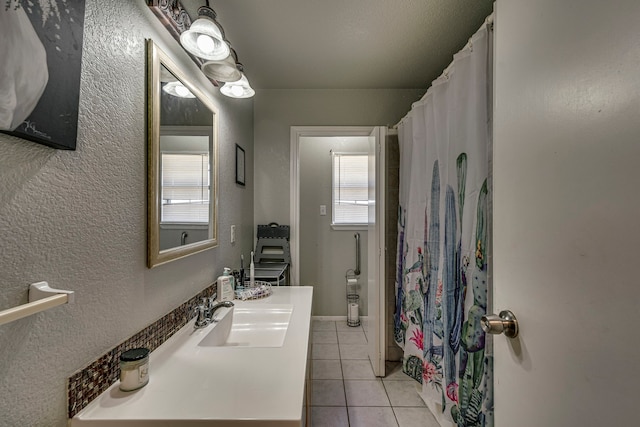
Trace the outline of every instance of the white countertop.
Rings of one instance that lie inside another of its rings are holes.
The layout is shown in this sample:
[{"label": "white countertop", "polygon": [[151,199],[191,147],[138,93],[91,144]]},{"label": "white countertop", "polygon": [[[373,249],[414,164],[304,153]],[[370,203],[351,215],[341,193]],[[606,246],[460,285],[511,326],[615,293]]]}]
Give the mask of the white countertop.
[{"label": "white countertop", "polygon": [[70,427],[128,427],[191,426],[231,426],[235,427],[256,426],[300,426],[302,414],[311,317],[312,287],[274,287],[272,296],[254,301],[234,301],[237,307],[254,304],[292,304],[294,308],[282,347],[255,348],[223,347],[205,347],[197,345],[214,326],[194,330],[194,319],[150,354],[149,369],[150,381],[144,388],[131,392],[120,392],[118,381],[76,415],[70,422]]}]

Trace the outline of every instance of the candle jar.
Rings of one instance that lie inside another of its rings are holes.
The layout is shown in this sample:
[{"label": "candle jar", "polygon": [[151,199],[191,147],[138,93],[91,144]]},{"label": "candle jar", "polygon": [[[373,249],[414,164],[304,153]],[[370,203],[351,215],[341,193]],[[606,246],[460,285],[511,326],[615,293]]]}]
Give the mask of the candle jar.
[{"label": "candle jar", "polygon": [[120,357],[120,390],[125,391],[132,391],[143,387],[149,382],[149,350],[145,348],[137,348],[123,352]]}]

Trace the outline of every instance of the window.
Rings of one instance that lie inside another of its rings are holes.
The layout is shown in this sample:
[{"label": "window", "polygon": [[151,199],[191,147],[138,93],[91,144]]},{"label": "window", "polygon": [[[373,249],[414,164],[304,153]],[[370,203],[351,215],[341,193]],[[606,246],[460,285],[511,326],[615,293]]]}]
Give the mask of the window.
[{"label": "window", "polygon": [[332,225],[354,225],[361,226],[368,224],[368,155],[365,153],[332,153]]},{"label": "window", "polygon": [[161,223],[184,223],[197,224],[201,223],[208,224],[209,220],[209,180],[210,174],[208,153],[191,153],[185,154],[161,153],[161,178],[162,188]]}]

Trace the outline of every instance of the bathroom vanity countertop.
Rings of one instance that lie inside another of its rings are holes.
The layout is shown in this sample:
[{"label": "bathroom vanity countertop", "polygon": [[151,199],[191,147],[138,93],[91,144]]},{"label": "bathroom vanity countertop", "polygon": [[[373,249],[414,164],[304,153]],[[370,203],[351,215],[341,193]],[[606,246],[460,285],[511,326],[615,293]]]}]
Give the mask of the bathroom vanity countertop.
[{"label": "bathroom vanity countertop", "polygon": [[120,392],[118,381],[76,415],[70,422],[71,427],[105,427],[214,426],[246,427],[250,426],[283,427],[301,425],[311,320],[312,287],[274,287],[272,296],[254,301],[234,301],[237,308],[254,304],[292,304],[293,311],[282,347],[206,347],[197,345],[216,325],[194,330],[194,319],[150,354],[149,364],[150,381],[145,387],[133,392]]}]

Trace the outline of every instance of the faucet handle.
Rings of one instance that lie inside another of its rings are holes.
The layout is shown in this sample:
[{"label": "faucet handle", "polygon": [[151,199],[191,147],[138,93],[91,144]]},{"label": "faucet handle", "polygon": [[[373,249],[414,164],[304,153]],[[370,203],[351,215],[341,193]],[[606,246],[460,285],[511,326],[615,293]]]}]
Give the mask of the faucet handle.
[{"label": "faucet handle", "polygon": [[199,305],[195,307],[195,311],[197,316],[194,326],[196,328],[202,328],[207,326],[210,322],[210,320],[208,316],[208,310],[206,306],[204,305]]}]

